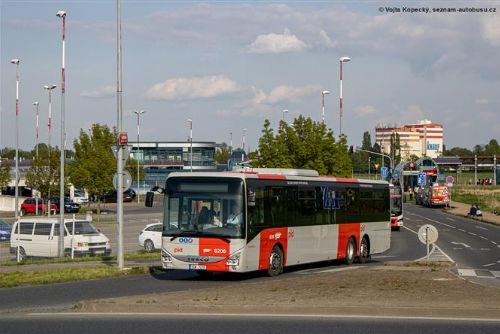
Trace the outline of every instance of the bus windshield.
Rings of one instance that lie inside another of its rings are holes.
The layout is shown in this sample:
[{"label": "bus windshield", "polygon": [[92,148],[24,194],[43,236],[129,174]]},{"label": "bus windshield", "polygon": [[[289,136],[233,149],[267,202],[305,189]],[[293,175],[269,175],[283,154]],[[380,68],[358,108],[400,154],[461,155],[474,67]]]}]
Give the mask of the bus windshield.
[{"label": "bus windshield", "polygon": [[245,217],[243,195],[243,180],[234,178],[224,178],[192,177],[188,178],[176,177],[167,180],[164,207],[163,235],[173,237],[186,236],[224,238],[244,238]]}]

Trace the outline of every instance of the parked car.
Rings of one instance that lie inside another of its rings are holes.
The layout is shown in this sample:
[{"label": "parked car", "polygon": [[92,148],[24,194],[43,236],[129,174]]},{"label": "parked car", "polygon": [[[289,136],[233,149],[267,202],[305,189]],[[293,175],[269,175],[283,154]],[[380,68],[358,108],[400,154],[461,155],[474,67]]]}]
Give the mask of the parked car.
[{"label": "parked car", "polygon": [[[47,201],[44,200],[40,198],[36,198],[30,197],[32,198],[26,198],[21,205],[21,215],[32,214],[42,214],[46,212],[48,208]],[[57,206],[51,202],[50,207],[50,208],[52,212],[56,212],[57,210]],[[37,211],[38,208],[38,213]]]},{"label": "parked car", "polygon": [[[133,189],[129,189],[123,192],[123,202],[131,202],[136,198],[136,194],[134,190]],[[118,192],[114,191],[112,192],[107,194],[102,197],[102,201],[106,202],[107,203],[113,203],[117,202],[117,193]]]},{"label": "parked car", "polygon": [[83,190],[75,189],[73,199],[72,197],[73,202],[80,204],[80,205],[87,204],[89,203],[89,199],[85,192]]},{"label": "parked car", "polygon": [[[49,218],[34,218],[29,219],[23,218],[15,222],[12,227],[10,245],[10,253],[15,254],[19,253],[20,260],[24,260],[28,257],[58,257],[59,229],[60,231],[59,219]],[[66,219],[64,233],[64,251],[66,256],[70,256],[73,244],[73,251],[75,256],[89,255],[94,256],[107,255],[111,255],[111,248],[109,239],[95,228],[90,222],[83,220],[76,220]],[[73,233],[73,225],[74,227],[74,236]]]},{"label": "parked car", "polygon": [[10,240],[11,231],[12,229],[11,225],[6,222],[2,220],[0,220],[0,241],[5,240]]},{"label": "parked car", "polygon": [[162,223],[152,223],[154,224],[149,224],[140,232],[138,240],[139,240],[139,245],[144,248],[147,252],[151,252],[157,249],[161,249]]},{"label": "parked car", "polygon": [[[65,196],[64,199],[64,212],[67,213],[78,213],[80,209],[80,204],[76,203],[70,199],[70,197]],[[60,212],[60,202],[59,197],[52,197],[50,202],[55,204],[57,208],[57,212]]]}]

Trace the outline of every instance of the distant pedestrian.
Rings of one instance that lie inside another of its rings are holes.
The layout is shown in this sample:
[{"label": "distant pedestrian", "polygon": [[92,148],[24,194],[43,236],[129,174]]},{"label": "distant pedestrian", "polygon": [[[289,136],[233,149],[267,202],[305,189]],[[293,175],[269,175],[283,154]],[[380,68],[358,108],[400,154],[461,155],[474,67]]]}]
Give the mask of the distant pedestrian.
[{"label": "distant pedestrian", "polygon": [[409,195],[410,199],[411,202],[413,199],[413,189],[410,187]]}]

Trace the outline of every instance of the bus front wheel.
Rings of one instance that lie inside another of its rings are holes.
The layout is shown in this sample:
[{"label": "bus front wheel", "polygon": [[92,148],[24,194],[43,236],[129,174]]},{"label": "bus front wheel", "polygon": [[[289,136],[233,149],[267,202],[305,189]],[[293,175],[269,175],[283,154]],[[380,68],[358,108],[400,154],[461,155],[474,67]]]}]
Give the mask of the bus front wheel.
[{"label": "bus front wheel", "polygon": [[282,273],[283,271],[283,253],[280,247],[276,246],[275,246],[271,252],[269,260],[269,268],[267,272],[268,276],[272,276],[270,277],[276,276]]},{"label": "bus front wheel", "polygon": [[356,248],[354,238],[351,237],[348,242],[346,249],[346,253],[345,262],[347,265],[351,265],[354,261],[356,254]]}]

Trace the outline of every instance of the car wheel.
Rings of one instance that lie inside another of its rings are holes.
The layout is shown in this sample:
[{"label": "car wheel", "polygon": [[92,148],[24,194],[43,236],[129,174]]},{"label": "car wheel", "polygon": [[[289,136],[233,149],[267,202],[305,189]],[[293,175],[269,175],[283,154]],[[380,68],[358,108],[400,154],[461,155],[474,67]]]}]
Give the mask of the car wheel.
[{"label": "car wheel", "polygon": [[26,253],[23,247],[18,247],[19,256],[18,254],[19,261],[24,261],[28,258],[27,257]]},{"label": "car wheel", "polygon": [[155,248],[154,245],[153,241],[148,239],[144,243],[144,248],[146,252],[153,252]]},{"label": "car wheel", "polygon": [[369,261],[371,257],[370,255],[368,239],[367,237],[363,237],[363,238],[360,245],[360,251],[359,262],[361,263],[365,263]]},{"label": "car wheel", "polygon": [[271,252],[269,259],[269,267],[267,271],[267,275],[271,277],[277,276],[283,272],[283,253],[280,247],[276,246],[275,246]]},{"label": "car wheel", "polygon": [[354,261],[356,254],[355,240],[351,237],[348,242],[346,249],[346,255],[345,260],[344,260],[347,265],[351,265]]}]

